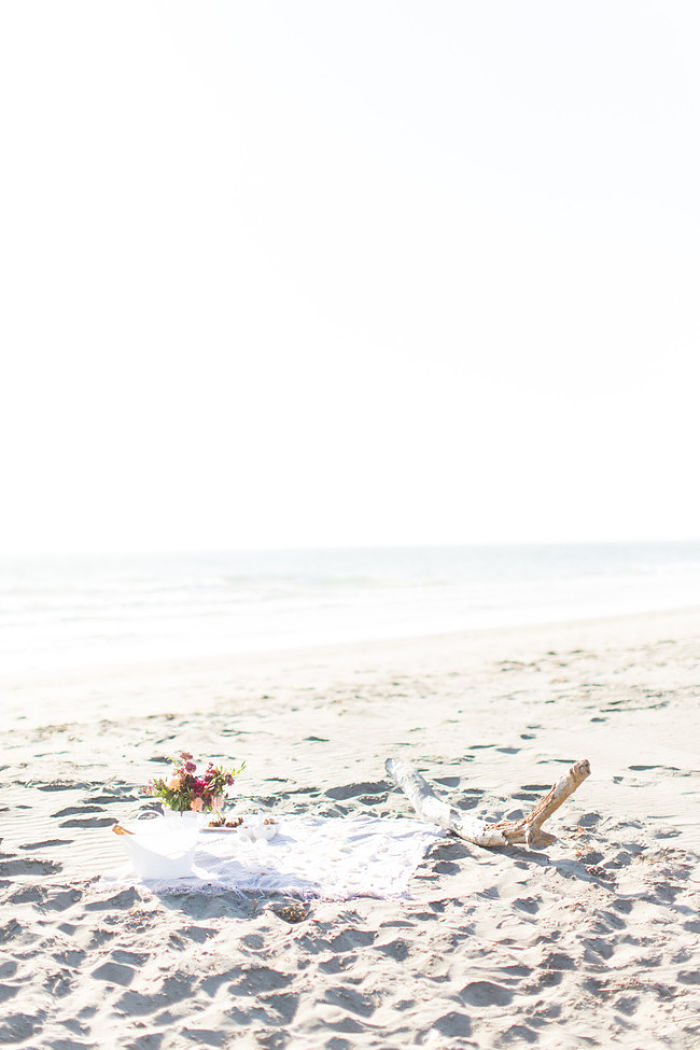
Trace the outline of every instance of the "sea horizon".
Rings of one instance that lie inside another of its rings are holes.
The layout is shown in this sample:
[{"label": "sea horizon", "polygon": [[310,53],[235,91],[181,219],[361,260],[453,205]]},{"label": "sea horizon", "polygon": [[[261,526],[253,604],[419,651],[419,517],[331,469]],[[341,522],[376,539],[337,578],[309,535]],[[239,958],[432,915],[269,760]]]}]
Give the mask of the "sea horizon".
[{"label": "sea horizon", "polygon": [[349,547],[149,554],[20,555],[0,558],[0,667],[10,674],[183,657],[249,653],[543,623],[689,607],[700,604],[700,541],[643,543],[500,544],[430,547]]}]

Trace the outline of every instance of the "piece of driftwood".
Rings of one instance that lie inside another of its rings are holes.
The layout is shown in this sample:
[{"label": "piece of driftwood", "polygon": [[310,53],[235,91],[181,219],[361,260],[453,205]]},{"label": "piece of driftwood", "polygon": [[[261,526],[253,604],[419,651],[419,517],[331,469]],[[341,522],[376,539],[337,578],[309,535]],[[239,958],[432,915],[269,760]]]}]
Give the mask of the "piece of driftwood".
[{"label": "piece of driftwood", "polygon": [[424,778],[407,762],[397,759],[388,759],[385,764],[388,775],[404,792],[420,817],[427,822],[435,824],[479,846],[492,847],[523,843],[529,847],[550,845],[557,837],[542,830],[542,824],[580,785],[591,774],[588,760],[577,761],[553,786],[545,796],[539,800],[530,813],[522,819],[488,824],[482,820],[466,816],[439,797]]}]

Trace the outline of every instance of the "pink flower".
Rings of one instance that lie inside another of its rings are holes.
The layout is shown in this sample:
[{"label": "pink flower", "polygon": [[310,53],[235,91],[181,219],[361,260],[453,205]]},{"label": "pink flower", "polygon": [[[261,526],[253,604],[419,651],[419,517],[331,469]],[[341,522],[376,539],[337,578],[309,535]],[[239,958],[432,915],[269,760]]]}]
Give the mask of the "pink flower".
[{"label": "pink flower", "polygon": [[191,753],[182,751],[184,752],[180,753],[180,758],[186,761],[188,760],[192,760],[193,756]]},{"label": "pink flower", "polygon": [[196,770],[196,764],[192,761],[186,761],[184,767],[185,771],[193,774]]},{"label": "pink flower", "polygon": [[203,802],[201,798],[195,798],[191,804],[191,810],[196,812],[200,812],[203,808]]}]

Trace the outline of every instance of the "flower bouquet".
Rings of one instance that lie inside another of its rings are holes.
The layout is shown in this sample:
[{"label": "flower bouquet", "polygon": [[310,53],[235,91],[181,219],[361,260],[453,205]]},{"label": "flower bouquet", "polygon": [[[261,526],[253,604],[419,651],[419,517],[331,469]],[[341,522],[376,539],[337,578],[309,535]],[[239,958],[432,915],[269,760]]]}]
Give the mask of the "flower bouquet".
[{"label": "flower bouquet", "polygon": [[197,766],[190,752],[181,752],[178,758],[172,759],[175,769],[170,779],[155,778],[144,788],[144,793],[160,800],[167,809],[181,814],[187,812],[202,813],[222,810],[229,789],[234,783],[235,777],[240,774],[245,767],[245,762],[237,769],[227,769],[215,766],[211,761],[202,774],[197,776]]}]

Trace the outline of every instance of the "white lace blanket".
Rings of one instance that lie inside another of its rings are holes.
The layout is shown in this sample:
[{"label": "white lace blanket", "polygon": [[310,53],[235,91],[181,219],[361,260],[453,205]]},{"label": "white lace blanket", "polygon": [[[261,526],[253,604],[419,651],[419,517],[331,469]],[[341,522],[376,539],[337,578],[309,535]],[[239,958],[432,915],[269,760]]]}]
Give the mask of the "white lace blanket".
[{"label": "white lace blanket", "polygon": [[216,834],[200,832],[191,877],[168,880],[140,880],[130,865],[108,873],[101,880],[103,884],[141,885],[156,893],[215,893],[224,891],[284,894],[342,900],[357,896],[390,897],[406,894],[410,878],[431,844],[443,836],[435,827],[410,819],[352,818],[330,819],[291,816],[279,818],[279,831],[271,841],[244,841],[234,832]]}]

